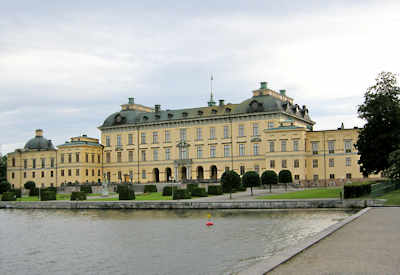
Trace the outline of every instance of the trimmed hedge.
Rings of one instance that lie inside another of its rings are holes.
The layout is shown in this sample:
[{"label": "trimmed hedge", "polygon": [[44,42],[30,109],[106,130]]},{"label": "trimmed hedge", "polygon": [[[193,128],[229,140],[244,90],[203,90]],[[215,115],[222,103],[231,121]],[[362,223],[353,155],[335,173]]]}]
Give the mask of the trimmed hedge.
[{"label": "trimmed hedge", "polygon": [[158,192],[157,190],[157,186],[155,185],[145,185],[144,188],[144,193],[151,193],[156,192],[154,193]]},{"label": "trimmed hedge", "polygon": [[29,190],[29,196],[39,196],[39,191],[40,193],[39,188],[32,188],[30,189]]},{"label": "trimmed hedge", "polygon": [[41,201],[45,201],[56,200],[56,192],[52,191],[47,191],[45,188],[44,190],[40,190],[40,199]]},{"label": "trimmed hedge", "polygon": [[48,191],[52,191],[56,193],[57,195],[57,188],[55,187],[46,187],[48,188],[44,188]]},{"label": "trimmed hedge", "polygon": [[197,187],[198,188],[193,188],[191,192],[192,197],[193,196],[200,197],[207,197],[208,195],[208,194],[205,188]]},{"label": "trimmed hedge", "polygon": [[22,194],[21,189],[12,189],[9,191],[15,193],[16,197],[17,198],[21,198]]},{"label": "trimmed hedge", "polygon": [[186,190],[187,188],[188,192],[192,193],[193,189],[198,188],[198,184],[196,183],[190,183],[186,185]]},{"label": "trimmed hedge", "polygon": [[209,185],[208,188],[208,194],[213,195],[221,195],[223,194],[223,190],[221,185]]},{"label": "trimmed hedge", "polygon": [[350,198],[355,198],[370,194],[371,192],[371,183],[355,183],[351,184],[346,184],[343,186],[344,196],[345,199]]},{"label": "trimmed hedge", "polygon": [[234,189],[234,191],[246,191],[247,189],[242,183],[239,187]]},{"label": "trimmed hedge", "polygon": [[176,189],[178,190],[174,190],[173,196],[173,200],[186,199],[191,199],[191,195],[187,189]]},{"label": "trimmed hedge", "polygon": [[[163,189],[162,196],[170,196],[172,195],[172,186],[165,186]],[[174,193],[176,192],[177,188],[176,186],[173,187],[174,189]]]},{"label": "trimmed hedge", "polygon": [[121,185],[119,189],[119,200],[135,200],[135,194],[134,190],[129,187],[130,186],[125,185]]},{"label": "trimmed hedge", "polygon": [[16,196],[14,192],[4,192],[2,195],[2,196],[1,200],[4,201],[16,201]]},{"label": "trimmed hedge", "polygon": [[80,192],[85,192],[87,194],[92,193],[92,187],[88,185],[84,185],[80,186]]},{"label": "trimmed hedge", "polygon": [[82,192],[73,192],[72,191],[70,200],[73,201],[80,201],[87,200],[87,194],[88,193],[80,191]]}]

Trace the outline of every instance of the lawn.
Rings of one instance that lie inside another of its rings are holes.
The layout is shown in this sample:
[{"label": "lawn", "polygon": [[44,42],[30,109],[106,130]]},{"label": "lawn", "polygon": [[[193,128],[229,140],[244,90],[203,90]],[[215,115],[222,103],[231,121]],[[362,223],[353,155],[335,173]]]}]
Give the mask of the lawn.
[{"label": "lawn", "polygon": [[256,198],[258,199],[307,199],[328,198],[340,198],[340,193],[342,190],[342,188],[318,188],[314,189],[309,189],[305,190],[286,193],[272,195],[260,196]]},{"label": "lawn", "polygon": [[400,190],[397,190],[390,192],[384,195],[375,198],[378,199],[386,199],[385,205],[400,205]]},{"label": "lawn", "polygon": [[[136,194],[136,199],[134,199],[138,201],[157,200],[170,200],[172,199],[171,196],[162,196],[162,193],[160,192],[156,192],[158,193],[150,193],[140,194]],[[117,197],[107,198],[102,198],[90,199],[90,201],[118,201],[118,195]]]}]

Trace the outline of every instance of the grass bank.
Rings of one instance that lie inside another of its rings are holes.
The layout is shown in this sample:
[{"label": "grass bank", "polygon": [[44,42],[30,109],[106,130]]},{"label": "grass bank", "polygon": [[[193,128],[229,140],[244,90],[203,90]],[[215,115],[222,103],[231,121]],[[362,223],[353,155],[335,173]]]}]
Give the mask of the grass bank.
[{"label": "grass bank", "polygon": [[390,192],[384,195],[375,198],[378,199],[386,199],[385,206],[399,206],[400,204],[400,190],[397,190]]},{"label": "grass bank", "polygon": [[270,195],[262,196],[257,197],[257,199],[310,199],[331,198],[340,198],[340,193],[343,189],[339,187],[337,188],[320,188],[310,189],[298,191],[279,194]]}]

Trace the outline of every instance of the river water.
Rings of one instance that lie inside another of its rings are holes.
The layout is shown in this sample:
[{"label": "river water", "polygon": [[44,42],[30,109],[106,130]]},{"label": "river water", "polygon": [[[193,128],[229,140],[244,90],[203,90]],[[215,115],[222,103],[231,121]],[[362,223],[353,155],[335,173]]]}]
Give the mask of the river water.
[{"label": "river water", "polygon": [[[211,211],[195,210],[36,210],[12,210],[0,209],[0,274],[7,274],[175,274],[230,274],[241,270],[294,244],[304,238],[315,234],[354,213],[332,210],[294,210],[290,211],[252,210],[215,210]],[[209,212],[215,225],[209,228],[205,225]]]}]

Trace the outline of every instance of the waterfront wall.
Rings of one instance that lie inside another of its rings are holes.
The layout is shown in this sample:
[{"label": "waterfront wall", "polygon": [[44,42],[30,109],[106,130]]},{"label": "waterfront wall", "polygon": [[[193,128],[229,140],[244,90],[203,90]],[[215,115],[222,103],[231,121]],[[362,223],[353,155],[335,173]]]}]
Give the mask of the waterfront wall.
[{"label": "waterfront wall", "polygon": [[0,208],[19,209],[278,209],[331,208],[361,208],[373,206],[383,206],[385,200],[261,200],[241,201],[218,201],[214,202],[194,201],[108,201],[54,201],[32,202],[4,202],[0,201]]}]

